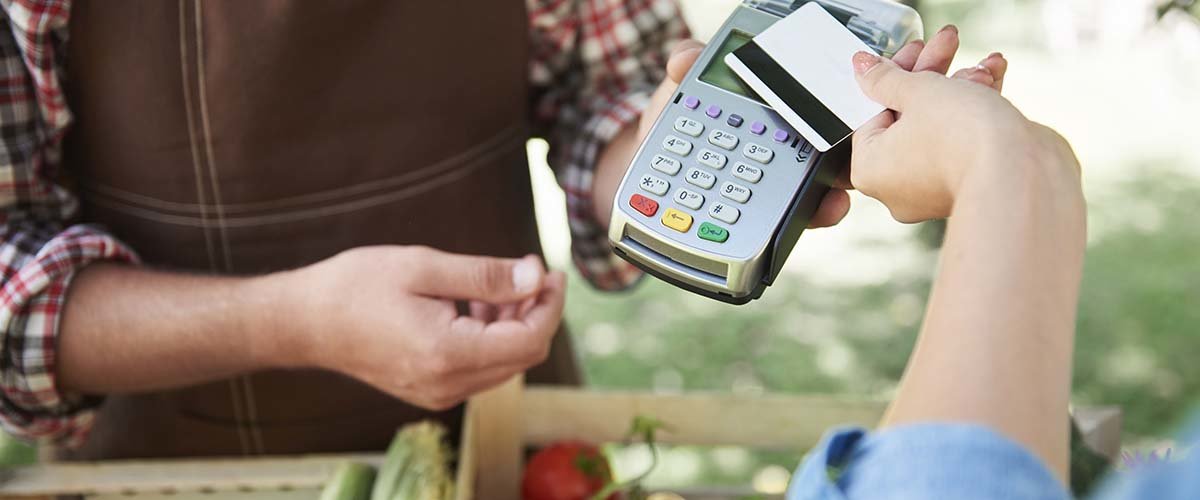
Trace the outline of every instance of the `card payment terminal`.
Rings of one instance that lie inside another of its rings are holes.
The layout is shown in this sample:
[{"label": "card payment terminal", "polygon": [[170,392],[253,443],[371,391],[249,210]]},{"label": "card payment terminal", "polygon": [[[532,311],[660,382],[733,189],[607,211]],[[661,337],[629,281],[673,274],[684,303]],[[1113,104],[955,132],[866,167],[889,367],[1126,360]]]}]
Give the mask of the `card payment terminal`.
[{"label": "card payment terminal", "polygon": [[692,292],[732,304],[744,304],[759,297],[774,280],[838,171],[846,162],[849,142],[820,154],[740,80],[723,62],[725,55],[740,47],[760,32],[809,1],[816,1],[869,45],[888,58],[907,42],[920,37],[923,31],[921,19],[912,8],[886,0],[744,0],[731,15],[696,62],[638,150],[617,192],[608,234],[615,253],[650,274]]}]

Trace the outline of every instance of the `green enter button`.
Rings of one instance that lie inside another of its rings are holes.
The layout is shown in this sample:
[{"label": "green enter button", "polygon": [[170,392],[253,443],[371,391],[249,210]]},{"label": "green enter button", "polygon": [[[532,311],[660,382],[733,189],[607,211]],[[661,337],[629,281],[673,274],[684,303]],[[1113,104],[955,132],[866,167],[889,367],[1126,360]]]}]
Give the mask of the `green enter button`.
[{"label": "green enter button", "polygon": [[720,243],[725,242],[729,236],[729,231],[719,226],[706,222],[699,227],[698,232],[699,236],[703,239]]}]

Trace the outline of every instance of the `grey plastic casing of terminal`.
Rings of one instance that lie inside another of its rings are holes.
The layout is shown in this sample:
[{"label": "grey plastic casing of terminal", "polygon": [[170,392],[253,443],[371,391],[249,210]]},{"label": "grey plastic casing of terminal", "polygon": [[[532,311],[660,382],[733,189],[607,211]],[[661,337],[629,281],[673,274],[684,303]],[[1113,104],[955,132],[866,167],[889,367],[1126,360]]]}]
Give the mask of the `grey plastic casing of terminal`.
[{"label": "grey plastic casing of terminal", "polygon": [[[713,129],[730,130],[725,124],[727,114],[737,113],[746,123],[761,122],[773,130],[785,130],[793,139],[800,136],[767,105],[699,80],[700,74],[718,54],[721,41],[736,33],[753,36],[809,1],[816,1],[879,53],[889,57],[907,42],[922,37],[923,27],[919,16],[912,8],[887,0],[745,0],[731,14],[693,66],[639,148],[620,185],[614,201],[608,236],[615,253],[653,276],[700,295],[733,304],[743,304],[760,297],[767,286],[771,285],[834,179],[847,162],[850,140],[825,153],[819,153],[801,138],[784,143],[772,142],[769,134],[759,137],[738,129],[739,146],[726,152],[729,165],[750,161],[743,155],[743,146],[751,142],[773,149],[774,159],[762,167],[762,181],[750,185],[734,178],[730,167],[707,171],[717,176],[716,187],[729,180],[750,186],[753,198],[744,204],[735,204],[743,213],[732,226],[711,218],[707,209],[714,202],[726,202],[712,189],[700,210],[688,210],[670,200],[680,187],[693,188],[678,175],[669,178],[670,192],[657,197],[639,189],[638,182],[646,174],[665,176],[649,166],[655,156],[663,153],[661,145],[668,136],[679,136],[672,126],[677,118],[688,117],[704,123],[706,133]],[[659,221],[667,207],[687,212],[695,219],[689,232],[678,232]],[[706,221],[729,229],[728,240],[719,243],[698,237],[696,228]],[[727,113],[712,120],[700,109],[689,109],[681,103],[683,96],[696,96],[706,105],[716,105]],[[628,201],[635,193],[654,198],[662,207],[649,217],[634,209]],[[703,135],[695,139],[698,147],[681,160],[680,174],[699,167],[695,153],[702,148],[712,149]]]}]

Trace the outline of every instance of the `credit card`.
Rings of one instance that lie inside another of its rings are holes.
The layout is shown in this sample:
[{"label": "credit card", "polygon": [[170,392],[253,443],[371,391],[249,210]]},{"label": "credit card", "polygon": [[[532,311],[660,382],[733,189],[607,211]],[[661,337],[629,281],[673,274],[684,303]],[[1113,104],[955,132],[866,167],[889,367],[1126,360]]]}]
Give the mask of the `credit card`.
[{"label": "credit card", "polygon": [[734,72],[819,151],[827,151],[850,135],[853,131],[886,109],[864,95],[856,81],[851,60],[855,52],[864,51],[878,54],[856,36],[816,2],[809,2],[788,16],[772,25],[747,43],[725,57],[725,62]]}]

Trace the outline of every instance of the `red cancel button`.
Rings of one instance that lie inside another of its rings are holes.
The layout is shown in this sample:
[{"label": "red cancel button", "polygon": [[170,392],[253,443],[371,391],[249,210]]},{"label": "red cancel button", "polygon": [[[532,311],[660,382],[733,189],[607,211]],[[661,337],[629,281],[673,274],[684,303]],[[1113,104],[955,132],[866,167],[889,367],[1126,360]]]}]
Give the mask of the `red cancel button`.
[{"label": "red cancel button", "polygon": [[639,212],[646,216],[654,216],[660,206],[656,201],[639,194],[633,194],[629,201],[630,205]]}]

